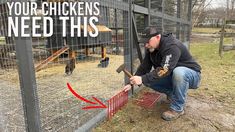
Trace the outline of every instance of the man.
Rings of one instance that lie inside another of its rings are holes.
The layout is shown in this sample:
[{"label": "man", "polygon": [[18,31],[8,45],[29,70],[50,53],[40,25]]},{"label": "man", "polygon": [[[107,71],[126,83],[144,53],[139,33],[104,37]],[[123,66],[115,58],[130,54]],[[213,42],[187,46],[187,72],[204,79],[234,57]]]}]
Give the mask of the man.
[{"label": "man", "polygon": [[[196,89],[199,85],[201,78],[200,74],[201,68],[199,64],[194,60],[189,52],[185,46],[171,34],[167,34],[163,35],[159,33],[155,27],[147,27],[144,31],[141,38],[140,42],[145,44],[146,50],[147,48],[146,54],[142,63],[138,68],[135,76],[130,78],[130,83],[134,85],[139,85],[143,84],[159,92],[166,94],[168,99],[170,99],[170,109],[162,114],[162,119],[169,121],[175,119],[184,114],[184,109],[186,98],[188,88]],[[124,86],[124,89],[129,90],[131,86],[129,85]],[[155,68],[151,71],[152,67]]]}]

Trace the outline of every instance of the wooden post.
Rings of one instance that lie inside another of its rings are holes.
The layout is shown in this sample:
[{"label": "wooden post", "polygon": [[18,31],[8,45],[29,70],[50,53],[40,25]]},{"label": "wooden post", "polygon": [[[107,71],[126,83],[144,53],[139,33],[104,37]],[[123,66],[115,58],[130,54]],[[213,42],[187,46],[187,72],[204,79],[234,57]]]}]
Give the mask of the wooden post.
[{"label": "wooden post", "polygon": [[92,50],[92,54],[95,54],[95,47],[93,47]]},{"label": "wooden post", "polygon": [[219,52],[219,56],[222,57],[223,43],[224,36],[225,28],[224,30],[225,26],[225,20],[223,20],[223,23],[222,28],[220,32],[221,33],[220,38]]},{"label": "wooden post", "polygon": [[85,48],[85,55],[88,56],[90,54],[89,49],[90,48]]},{"label": "wooden post", "polygon": [[101,54],[102,56],[100,57],[105,58],[106,56],[106,47],[105,46],[101,46]]}]

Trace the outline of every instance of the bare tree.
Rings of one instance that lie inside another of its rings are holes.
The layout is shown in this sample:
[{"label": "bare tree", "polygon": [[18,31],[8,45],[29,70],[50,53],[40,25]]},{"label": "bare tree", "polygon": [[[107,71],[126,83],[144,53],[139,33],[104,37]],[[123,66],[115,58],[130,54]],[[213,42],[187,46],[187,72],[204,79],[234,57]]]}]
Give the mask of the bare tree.
[{"label": "bare tree", "polygon": [[194,0],[193,2],[192,9],[197,5],[198,0]]},{"label": "bare tree", "polygon": [[230,12],[231,18],[235,19],[234,18],[234,8],[235,0],[231,0],[231,10]]},{"label": "bare tree", "polygon": [[[206,4],[206,0],[195,0],[193,4],[193,22],[192,26],[194,27],[194,26],[198,25],[199,22],[202,21],[203,18],[205,18],[205,9],[210,5],[213,0],[211,0],[207,3]],[[200,21],[198,20],[201,19]]]},{"label": "bare tree", "polygon": [[227,0],[227,6],[226,11],[227,9],[226,14],[227,18],[229,18],[229,13],[230,15],[229,10],[229,6],[230,0]]},{"label": "bare tree", "polygon": [[226,15],[227,19],[235,19],[234,16],[235,18],[234,13],[234,8],[235,0],[227,0],[226,5]]}]

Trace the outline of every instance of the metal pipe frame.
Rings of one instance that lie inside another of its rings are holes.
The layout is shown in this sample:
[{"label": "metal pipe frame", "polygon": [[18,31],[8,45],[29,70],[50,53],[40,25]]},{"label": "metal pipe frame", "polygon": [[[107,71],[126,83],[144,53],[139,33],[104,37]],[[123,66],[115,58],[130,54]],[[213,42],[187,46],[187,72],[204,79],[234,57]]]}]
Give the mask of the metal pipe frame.
[{"label": "metal pipe frame", "polygon": [[[15,37],[16,56],[19,75],[21,93],[24,112],[25,126],[27,132],[40,132],[41,130],[41,122],[40,117],[39,102],[37,92],[37,88],[35,75],[35,71],[33,59],[32,46],[32,38],[30,37],[24,38],[26,37]],[[29,27],[28,30],[24,32],[30,34],[31,34],[31,30]],[[27,0],[23,0],[20,2],[27,2]],[[12,16],[14,20],[15,15],[13,14]],[[30,25],[30,21],[26,24]],[[21,32],[21,28],[19,28],[19,32]],[[18,0],[12,0],[15,2]],[[21,22],[19,22],[19,25],[21,25]]]},{"label": "metal pipe frame", "polygon": [[[24,110],[24,114],[26,127],[26,131],[31,132],[41,132],[41,125],[39,108],[39,104],[37,92],[37,87],[36,82],[34,65],[33,60],[32,47],[31,42],[32,44],[32,38],[27,38],[17,37],[15,39],[16,47],[17,61],[20,80],[20,85],[21,89],[22,99]],[[162,18],[162,20],[170,20],[177,23],[181,25],[183,24],[190,27],[191,25],[191,18],[192,0],[189,0],[188,16],[188,20],[181,19],[179,15],[181,11],[177,12],[177,17],[168,15],[164,13],[164,8],[161,12],[150,9],[150,5],[151,1],[149,0],[145,0],[145,4],[147,8],[133,4],[131,0],[118,1],[116,0],[96,0],[102,6],[122,10],[124,11],[124,23],[128,21],[128,27],[124,27],[124,37],[129,37],[124,39],[126,44],[124,52],[124,60],[127,65],[128,71],[129,69],[133,73],[133,55],[132,51],[133,45],[133,36],[132,31],[133,33],[132,18],[133,12],[136,13],[144,14],[148,20],[145,20],[145,24],[148,25],[150,24],[150,16],[154,16]],[[88,122],[90,128],[98,121],[96,120],[93,121]],[[189,41],[189,35],[192,28],[188,28],[187,34],[188,34],[187,38]],[[95,2],[92,0],[82,0],[88,2]],[[27,2],[27,0],[22,0],[22,2]],[[2,0],[2,3],[7,1]],[[126,84],[128,79],[126,77]],[[179,10],[180,6],[180,4],[178,8]],[[30,32],[30,30],[27,31]],[[17,0],[12,0],[15,1]],[[105,114],[100,114],[103,115]]]}]

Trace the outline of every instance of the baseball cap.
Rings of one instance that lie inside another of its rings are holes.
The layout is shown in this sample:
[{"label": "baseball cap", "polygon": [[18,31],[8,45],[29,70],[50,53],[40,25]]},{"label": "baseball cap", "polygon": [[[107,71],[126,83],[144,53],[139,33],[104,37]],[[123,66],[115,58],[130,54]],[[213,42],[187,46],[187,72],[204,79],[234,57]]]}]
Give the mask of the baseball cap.
[{"label": "baseball cap", "polygon": [[158,32],[156,27],[146,27],[140,35],[140,37],[141,37],[139,41],[140,43],[144,43],[144,44],[148,42],[151,37],[152,39],[152,37],[157,35],[161,33],[159,32]]}]

